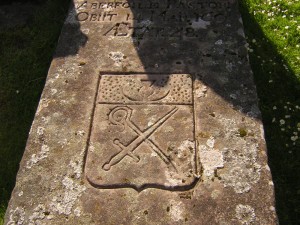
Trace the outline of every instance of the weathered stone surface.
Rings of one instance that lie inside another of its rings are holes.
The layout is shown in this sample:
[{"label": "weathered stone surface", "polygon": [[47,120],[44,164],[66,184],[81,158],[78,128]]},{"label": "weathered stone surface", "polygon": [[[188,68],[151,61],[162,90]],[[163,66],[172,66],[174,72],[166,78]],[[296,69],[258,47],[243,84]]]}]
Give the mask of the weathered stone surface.
[{"label": "weathered stone surface", "polygon": [[266,148],[254,84],[245,46],[242,24],[236,0],[175,0],[87,1],[77,0],[72,4],[61,35],[56,54],[50,68],[47,80],[33,124],[18,175],[16,185],[6,215],[6,224],[206,224],[277,224],[274,204],[273,185],[267,161]]}]

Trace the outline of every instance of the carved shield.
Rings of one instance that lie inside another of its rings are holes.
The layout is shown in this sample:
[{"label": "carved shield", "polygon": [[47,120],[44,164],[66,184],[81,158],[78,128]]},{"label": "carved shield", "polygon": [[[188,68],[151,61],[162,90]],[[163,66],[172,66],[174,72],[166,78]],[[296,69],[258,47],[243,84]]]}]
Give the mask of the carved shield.
[{"label": "carved shield", "polygon": [[193,81],[191,75],[185,74],[177,74],[165,75],[161,74],[151,75],[138,75],[102,75],[100,80],[93,114],[92,123],[85,169],[85,173],[88,180],[93,186],[101,188],[116,188],[129,187],[139,190],[146,188],[157,188],[173,190],[182,190],[191,188],[197,180],[198,169],[197,160],[197,150],[194,135]]}]

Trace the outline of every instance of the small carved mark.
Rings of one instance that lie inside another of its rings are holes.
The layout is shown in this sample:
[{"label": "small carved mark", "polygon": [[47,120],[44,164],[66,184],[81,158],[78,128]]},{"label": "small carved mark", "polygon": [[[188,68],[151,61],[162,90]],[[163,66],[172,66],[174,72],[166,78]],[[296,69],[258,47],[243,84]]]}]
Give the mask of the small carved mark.
[{"label": "small carved mark", "polygon": [[163,80],[153,79],[141,79],[139,85],[137,82],[137,86],[135,89],[129,88],[123,88],[122,91],[123,95],[128,99],[132,101],[157,101],[161,100],[166,97],[167,97],[170,92],[170,90],[165,90],[160,88],[154,87],[153,86],[155,83],[164,82]]}]

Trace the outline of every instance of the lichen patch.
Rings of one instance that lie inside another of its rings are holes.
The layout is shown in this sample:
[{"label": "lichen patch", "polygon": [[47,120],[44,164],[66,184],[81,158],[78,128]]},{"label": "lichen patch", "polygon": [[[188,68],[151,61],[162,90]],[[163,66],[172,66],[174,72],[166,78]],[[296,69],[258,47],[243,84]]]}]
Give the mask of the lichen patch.
[{"label": "lichen patch", "polygon": [[51,212],[55,212],[59,214],[69,215],[73,213],[76,215],[81,215],[80,207],[76,207],[73,211],[73,209],[78,199],[86,189],[85,185],[80,182],[80,179],[82,175],[83,160],[85,148],[80,153],[70,160],[67,173],[65,176],[59,178],[61,183],[62,187],[54,196],[51,201],[49,205]]},{"label": "lichen patch", "polygon": [[51,209],[59,214],[62,214],[69,215],[72,213],[72,209],[75,204],[76,200],[80,197],[83,191],[87,188],[83,185],[78,184],[71,179],[72,178],[65,177],[62,182],[63,186],[64,186],[65,190],[64,194],[53,198],[51,203],[50,205]]},{"label": "lichen patch", "polygon": [[51,101],[50,99],[46,99],[44,98],[40,100],[39,106],[36,113],[38,115],[43,109],[48,107],[48,106]]},{"label": "lichen patch", "polygon": [[29,216],[29,222],[28,224],[30,225],[43,224],[42,221],[43,220],[45,219],[47,213],[44,205],[40,204],[34,209],[33,215]]},{"label": "lichen patch", "polygon": [[250,191],[251,187],[253,183],[257,183],[260,177],[260,167],[258,164],[254,164],[249,168],[246,167],[248,166],[237,166],[231,169],[226,176],[223,176],[224,180],[224,187],[229,186],[233,187],[236,193],[244,193]]},{"label": "lichen patch", "polygon": [[[257,145],[244,146],[245,147],[241,147],[236,149],[224,149],[225,162],[228,166],[229,169],[221,175],[225,187],[228,186],[233,187],[236,193],[241,193],[248,192],[253,184],[257,183],[260,177],[261,166],[256,162],[257,154]],[[242,142],[240,146],[243,146]]]},{"label": "lichen patch", "polygon": [[[261,172],[261,165],[257,162],[257,158],[258,146],[257,141],[254,141],[246,136],[242,137],[241,135],[236,135],[236,129],[238,126],[237,121],[219,116],[217,118],[221,124],[222,127],[224,127],[224,139],[227,140],[229,148],[223,148],[222,151],[224,159],[224,168],[218,173],[225,187],[232,187],[236,193],[244,193],[250,191],[251,187],[259,181]],[[255,125],[249,123],[246,127],[249,130],[248,128]],[[259,133],[259,130],[256,132]]]},{"label": "lichen patch", "polygon": [[47,145],[43,144],[41,148],[41,151],[40,152],[36,154],[32,154],[32,155],[29,161],[27,161],[26,166],[26,168],[30,169],[31,168],[41,160],[47,157],[48,157],[49,151],[49,147]]},{"label": "lichen patch", "polygon": [[171,200],[170,203],[171,207],[170,208],[170,214],[173,221],[177,221],[176,222],[184,219],[183,211],[184,209],[184,204],[183,206],[182,202],[174,201],[176,200]]},{"label": "lichen patch", "polygon": [[214,137],[211,137],[207,140],[206,145],[210,148],[214,148],[215,141]]},{"label": "lichen patch", "polygon": [[40,125],[37,129],[37,134],[39,135],[43,135],[44,133],[45,128],[44,127],[40,127]]},{"label": "lichen patch", "polygon": [[165,186],[174,185],[175,185],[179,182],[181,181],[181,177],[176,173],[172,171],[167,170],[165,171],[165,175],[167,182],[166,181]]},{"label": "lichen patch", "polygon": [[69,166],[73,168],[74,172],[74,178],[79,179],[81,177],[82,171],[82,165],[83,167],[82,163],[83,165],[82,161],[77,161],[79,160],[74,161],[72,159],[69,165],[71,165]]},{"label": "lichen patch", "polygon": [[201,87],[195,90],[195,96],[199,98],[202,98],[207,96],[207,90],[208,90],[207,86],[203,85]]},{"label": "lichen patch", "polygon": [[182,142],[182,143],[178,148],[178,153],[177,157],[180,158],[184,158],[188,155],[190,155],[187,153],[191,152],[194,152],[195,147],[195,143],[194,142],[189,140],[186,140]]},{"label": "lichen patch", "polygon": [[244,225],[248,225],[253,224],[254,221],[255,223],[255,214],[254,210],[251,206],[247,205],[244,205],[240,204],[238,205],[237,205],[235,210],[236,212],[236,217],[240,223],[240,224]]},{"label": "lichen patch", "polygon": [[17,209],[11,210],[10,209],[9,218],[9,222],[8,220],[7,225],[20,225],[24,224],[25,218],[25,213],[24,208],[20,207],[15,208]]},{"label": "lichen patch", "polygon": [[124,54],[121,52],[110,52],[109,54],[109,58],[113,60],[115,65],[117,66],[121,66],[123,60]]},{"label": "lichen patch", "polygon": [[[206,177],[210,177],[214,175],[214,171],[219,168],[223,168],[224,166],[224,162],[222,152],[221,152],[218,150],[204,145],[200,145],[199,148],[201,165],[202,165],[204,170],[204,174]],[[210,147],[214,145],[210,143]]]}]

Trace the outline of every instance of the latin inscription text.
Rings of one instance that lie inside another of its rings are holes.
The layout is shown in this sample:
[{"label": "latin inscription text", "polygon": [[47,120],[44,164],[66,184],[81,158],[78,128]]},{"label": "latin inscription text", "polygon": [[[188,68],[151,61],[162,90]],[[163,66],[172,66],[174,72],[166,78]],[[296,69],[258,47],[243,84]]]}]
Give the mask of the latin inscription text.
[{"label": "latin inscription text", "polygon": [[141,1],[135,0],[131,1],[97,2],[90,2],[86,1],[76,6],[77,13],[76,17],[77,21],[84,22],[100,22],[105,24],[102,34],[104,36],[127,37],[132,37],[142,39],[146,37],[157,38],[180,38],[184,37],[189,38],[197,38],[199,31],[212,23],[221,24],[225,22],[230,9],[230,4],[231,0],[223,1],[211,1],[189,0],[171,0],[153,1],[149,0]]}]

